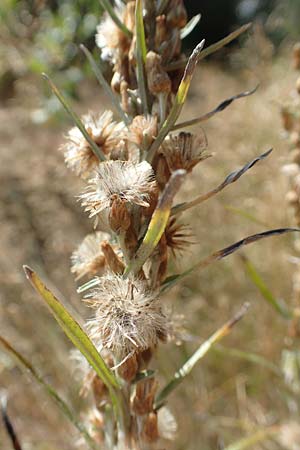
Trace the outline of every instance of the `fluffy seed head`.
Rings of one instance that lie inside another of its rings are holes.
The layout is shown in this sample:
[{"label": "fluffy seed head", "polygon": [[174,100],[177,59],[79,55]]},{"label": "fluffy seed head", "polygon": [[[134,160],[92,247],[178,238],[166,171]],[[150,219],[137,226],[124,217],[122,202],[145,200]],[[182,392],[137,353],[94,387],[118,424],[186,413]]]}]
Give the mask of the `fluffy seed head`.
[{"label": "fluffy seed head", "polygon": [[[100,162],[93,152],[90,146],[80,131],[77,127],[73,127],[68,133],[66,137],[68,141],[60,148],[63,149],[66,165],[78,175],[87,178]],[[104,154],[109,154],[117,146],[120,141],[124,127],[123,123],[117,123],[113,121],[113,113],[110,111],[106,111],[102,114],[88,114],[82,117],[82,121],[91,138],[99,147]]]},{"label": "fluffy seed head", "polygon": [[115,199],[118,198],[126,203],[140,205],[138,206],[149,207],[148,199],[151,192],[155,187],[154,174],[151,165],[145,161],[137,164],[125,161],[117,161],[108,161],[100,164],[95,172],[95,177],[89,181],[89,186],[86,192],[81,195],[83,205],[92,217],[96,215],[105,209],[110,207]]},{"label": "fluffy seed head", "polygon": [[116,357],[122,359],[134,354],[155,346],[161,336],[166,336],[168,332],[168,324],[166,316],[163,314],[161,306],[156,296],[153,292],[149,292],[145,284],[139,280],[124,279],[116,275],[107,275],[99,279],[99,283],[93,292],[86,297],[86,301],[95,309],[95,317],[90,323],[91,336],[97,342],[105,348],[111,350]]},{"label": "fluffy seed head", "polygon": [[77,278],[75,279],[79,279],[86,275],[94,275],[105,268],[105,257],[101,249],[101,245],[102,241],[106,240],[110,237],[108,233],[101,232],[97,232],[87,235],[77,249],[73,253],[71,257],[72,266],[70,271],[75,274],[76,274]]}]

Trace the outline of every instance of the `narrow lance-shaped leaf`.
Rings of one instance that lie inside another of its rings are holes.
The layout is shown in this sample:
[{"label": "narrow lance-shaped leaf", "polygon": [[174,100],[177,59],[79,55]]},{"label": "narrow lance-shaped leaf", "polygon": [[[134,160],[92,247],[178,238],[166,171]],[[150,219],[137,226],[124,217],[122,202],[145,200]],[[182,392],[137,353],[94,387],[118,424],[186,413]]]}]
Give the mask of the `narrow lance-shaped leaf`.
[{"label": "narrow lance-shaped leaf", "polygon": [[222,259],[230,255],[245,246],[253,243],[264,238],[280,235],[290,232],[300,232],[300,228],[280,228],[278,229],[270,230],[260,233],[249,236],[231,245],[213,253],[206,258],[200,261],[182,273],[168,277],[165,281],[162,286],[162,292],[167,291],[188,275],[197,269],[201,269],[201,270],[205,268],[214,262]]},{"label": "narrow lance-shaped leaf", "polygon": [[43,73],[42,76],[49,84],[53,93],[58,99],[66,111],[70,116],[75,124],[78,128],[90,146],[91,149],[97,158],[101,161],[105,161],[106,159],[103,153],[96,143],[92,139],[86,129],[84,125],[76,113],[72,111],[65,98],[64,97],[47,74]]},{"label": "narrow lance-shaped leaf", "polygon": [[205,121],[209,119],[218,113],[222,112],[223,111],[233,102],[238,99],[243,98],[249,96],[253,94],[257,91],[258,87],[257,85],[255,88],[249,91],[245,91],[226,99],[220,103],[217,107],[201,116],[184,122],[182,122],[172,127],[172,131],[184,128],[198,124]]},{"label": "narrow lance-shaped leaf", "polygon": [[189,35],[193,30],[199,22],[201,18],[201,14],[197,14],[186,24],[184,28],[181,29],[180,34],[181,39],[183,39]]},{"label": "narrow lance-shaped leaf", "polygon": [[221,327],[203,343],[200,346],[196,351],[186,362],[175,374],[172,379],[161,391],[157,396],[155,404],[155,408],[161,407],[164,402],[171,392],[173,392],[177,387],[185,378],[192,370],[197,363],[205,356],[215,343],[219,341],[224,337],[229,334],[233,327],[245,314],[249,308],[249,304],[245,303],[239,311],[227,322]]},{"label": "narrow lance-shaped leaf", "polygon": [[128,38],[132,38],[132,34],[131,32],[119,18],[114,9],[110,1],[111,0],[99,0],[99,2],[103,9],[109,14],[111,18],[120,29]]},{"label": "narrow lance-shaped leaf", "polygon": [[146,53],[147,53],[144,27],[143,16],[142,10],[143,10],[142,0],[136,0],[135,15],[136,37],[136,50],[137,70],[137,74],[138,86],[142,104],[145,115],[148,113],[148,101],[146,84],[145,69]]},{"label": "narrow lance-shaped leaf", "polygon": [[243,450],[249,448],[253,448],[254,445],[264,441],[270,437],[275,435],[280,431],[280,427],[276,426],[273,426],[257,431],[249,436],[241,439],[232,444],[231,444],[224,449],[225,450]]},{"label": "narrow lance-shaped leaf", "polygon": [[174,125],[179,116],[184,104],[192,79],[196,66],[199,60],[199,57],[203,48],[205,42],[203,39],[196,47],[192,53],[189,59],[185,69],[183,77],[180,84],[175,98],[174,103],[169,114],[167,118],[163,124],[159,132],[157,137],[151,146],[147,153],[147,160],[151,162],[154,156],[156,151],[159,147],[167,135]]},{"label": "narrow lance-shaped leaf", "polygon": [[187,172],[181,168],[173,173],[162,194],[154,211],[145,236],[135,256],[126,269],[124,273],[125,276],[131,272],[135,274],[138,272],[157,245],[166,227],[170,215],[173,199],[180,188]]},{"label": "narrow lance-shaped leaf", "polygon": [[1,408],[1,412],[4,426],[11,441],[14,450],[22,450],[22,448],[16,432],[14,428],[13,424],[7,412],[7,397],[3,395],[2,394],[0,398]]},{"label": "narrow lance-shaped leaf", "polygon": [[90,280],[77,288],[77,293],[81,293],[93,288],[99,284],[99,280],[97,278],[93,278],[95,279]]},{"label": "narrow lance-shaped leaf", "polygon": [[226,187],[231,184],[235,182],[246,172],[250,169],[258,162],[264,159],[269,156],[273,149],[271,149],[259,156],[254,159],[241,168],[229,174],[222,183],[215,188],[208,192],[197,197],[192,201],[177,205],[172,208],[172,215],[180,213],[184,211],[200,204],[212,197],[221,191]]},{"label": "narrow lance-shaped leaf", "polygon": [[[222,39],[211,45],[205,49],[204,49],[199,58],[201,60],[217,51],[234,40],[249,29],[253,24],[249,23],[242,26]],[[164,67],[166,71],[170,71],[177,70],[184,67],[188,60],[180,60],[171,63]]]},{"label": "narrow lance-shaped leaf", "polygon": [[6,341],[7,340],[0,335],[0,344],[4,349],[7,352],[16,360],[18,364],[30,374],[42,387],[50,398],[52,398],[58,406],[62,412],[81,434],[91,449],[96,450],[97,446],[85,428],[74,416],[70,408],[65,402],[59,395],[52,386],[47,383],[27,359],[11,346],[11,344]]},{"label": "narrow lance-shaped leaf", "polygon": [[119,385],[114,375],[106,365],[104,361],[92,342],[87,335],[66,309],[44,284],[35,272],[27,266],[24,266],[25,274],[32,285],[42,297],[50,309],[56,320],[72,343],[77,347],[93,368],[99,377],[108,388],[112,401],[115,407],[119,407],[119,400],[117,395],[116,388],[118,389]]},{"label": "narrow lance-shaped leaf", "polygon": [[92,69],[99,83],[103,88],[106,93],[110,99],[113,105],[118,112],[119,116],[123,119],[124,122],[127,126],[129,124],[129,120],[126,114],[121,107],[119,102],[112,90],[95,61],[92,55],[88,49],[82,44],[81,43],[80,48],[84,53],[89,62]]},{"label": "narrow lance-shaped leaf", "polygon": [[255,285],[259,290],[265,300],[270,304],[272,308],[284,318],[287,319],[292,319],[293,313],[287,309],[287,307],[280,303],[274,296],[271,291],[267,286],[255,267],[247,257],[241,254],[241,258],[245,266],[248,275]]}]

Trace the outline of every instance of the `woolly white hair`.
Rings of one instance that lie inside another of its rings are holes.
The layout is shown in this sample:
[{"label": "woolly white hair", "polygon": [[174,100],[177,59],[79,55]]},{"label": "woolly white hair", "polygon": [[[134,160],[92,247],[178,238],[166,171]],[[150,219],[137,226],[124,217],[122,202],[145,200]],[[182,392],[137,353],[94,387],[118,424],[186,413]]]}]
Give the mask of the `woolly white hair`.
[{"label": "woolly white hair", "polygon": [[82,205],[86,207],[85,210],[89,212],[91,218],[110,206],[113,197],[117,196],[126,202],[135,204],[141,206],[148,207],[149,205],[147,201],[149,194],[155,186],[153,169],[150,164],[145,161],[135,164],[131,162],[118,160],[114,161],[108,161],[100,164],[95,171],[95,176],[89,181],[89,185],[86,192],[80,196],[82,200]]},{"label": "woolly white hair", "polygon": [[[85,138],[77,127],[71,128],[66,136],[67,142],[60,147],[64,154],[66,165],[78,175],[87,178],[100,162],[93,152]],[[91,113],[84,115],[81,119],[86,129],[93,140],[101,149],[104,154],[108,154],[117,145],[120,140],[120,134],[124,129],[124,124],[113,121],[113,113],[109,110],[101,114],[95,114]]]},{"label": "woolly white hair", "polygon": [[98,231],[99,232],[88,234],[78,247],[72,254],[71,259],[72,266],[71,268],[71,272],[76,274],[78,279],[90,273],[95,274],[95,268],[99,266],[99,268],[104,267],[105,263],[105,258],[101,250],[100,246],[101,242],[105,240],[109,240],[110,236],[109,234],[104,232]]},{"label": "woolly white hair", "polygon": [[124,279],[118,275],[108,274],[98,279],[99,282],[95,290],[86,296],[86,300],[95,310],[95,316],[89,323],[91,336],[95,342],[99,342],[103,347],[112,351],[117,358],[123,358],[133,353],[142,351],[157,344],[159,337],[168,335],[168,320],[162,311],[162,307],[155,293],[148,291],[147,287],[143,281],[137,280]]}]

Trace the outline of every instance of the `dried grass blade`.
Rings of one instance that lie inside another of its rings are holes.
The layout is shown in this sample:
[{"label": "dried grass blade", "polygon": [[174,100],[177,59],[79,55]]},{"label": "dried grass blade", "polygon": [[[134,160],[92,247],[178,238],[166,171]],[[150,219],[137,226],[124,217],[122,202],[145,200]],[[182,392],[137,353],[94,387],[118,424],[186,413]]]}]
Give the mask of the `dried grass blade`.
[{"label": "dried grass blade", "polygon": [[132,34],[131,32],[119,18],[115,12],[115,11],[109,0],[99,0],[99,2],[102,8],[108,13],[111,18],[120,29],[128,38],[132,38]]},{"label": "dried grass blade", "polygon": [[266,152],[250,161],[246,165],[239,169],[229,174],[222,183],[212,190],[208,192],[197,197],[192,201],[177,205],[172,209],[172,215],[180,213],[186,210],[198,205],[212,197],[221,191],[226,187],[231,184],[235,182],[245,173],[250,169],[258,162],[268,157],[272,151],[272,148]]},{"label": "dried grass blade", "polygon": [[246,97],[251,95],[257,91],[258,87],[257,85],[255,88],[249,91],[245,91],[226,99],[220,103],[217,107],[205,114],[197,118],[177,124],[172,129],[172,131],[179,129],[184,128],[198,124],[205,121],[209,119],[218,113],[222,112],[225,109],[233,102],[238,99]]},{"label": "dried grass blade", "polygon": [[[242,26],[219,41],[211,45],[202,51],[201,55],[199,59],[199,60],[203,59],[211,54],[212,54],[222,48],[226,45],[234,40],[249,29],[251,25],[253,24],[249,23]],[[184,61],[178,61],[171,63],[165,67],[166,72],[167,71],[171,71],[179,69],[185,66],[187,60],[182,60]]]},{"label": "dried grass blade", "polygon": [[225,209],[238,215],[248,220],[261,226],[268,227],[270,227],[270,225],[264,221],[261,220],[256,217],[252,214],[251,215],[248,211],[242,210],[244,209],[234,207],[230,205],[224,205],[224,209]]},{"label": "dried grass blade", "polygon": [[135,14],[136,36],[136,48],[137,70],[137,74],[138,86],[142,103],[144,114],[148,114],[149,109],[148,106],[148,101],[146,84],[145,69],[146,56],[147,52],[146,45],[144,25],[143,18],[143,7],[142,0],[137,0],[136,3]]},{"label": "dried grass blade", "polygon": [[92,139],[88,133],[84,125],[76,113],[72,111],[65,98],[64,97],[47,74],[43,73],[42,75],[45,80],[49,83],[51,89],[54,94],[58,99],[66,111],[70,116],[75,124],[81,132],[84,137],[90,146],[93,152],[97,158],[101,161],[105,161],[106,159],[102,151]]},{"label": "dried grass blade", "polygon": [[274,364],[270,361],[264,357],[255,353],[244,351],[234,348],[225,347],[221,345],[216,345],[213,350],[216,353],[224,355],[225,357],[229,356],[230,357],[237,358],[259,365],[268,369],[278,376],[282,376],[281,370]]},{"label": "dried grass blade", "polygon": [[197,14],[186,24],[184,28],[181,29],[180,34],[181,39],[183,39],[189,35],[197,25],[199,22],[201,18],[201,14]]},{"label": "dried grass blade", "polygon": [[253,446],[254,445],[267,439],[271,436],[277,434],[280,430],[278,426],[275,426],[271,427],[260,430],[245,438],[243,438],[232,444],[226,447],[224,450],[243,450]]},{"label": "dried grass blade", "polygon": [[224,337],[229,334],[232,329],[237,322],[242,319],[249,307],[249,303],[245,303],[237,313],[204,342],[200,346],[196,351],[186,362],[175,374],[171,381],[161,390],[156,399],[155,407],[158,408],[162,406],[166,399],[169,395],[185,378],[192,370],[197,363],[205,356],[215,343],[219,341]]},{"label": "dried grass blade", "polygon": [[50,309],[54,317],[72,343],[76,346],[94,369],[97,374],[107,387],[112,397],[112,401],[116,399],[115,388],[119,388],[119,385],[114,375],[106,365],[104,361],[87,335],[80,326],[60,302],[43,283],[35,272],[27,266],[24,266],[25,273],[28,279],[37,292],[41,295]]},{"label": "dried grass blade", "polygon": [[255,267],[247,257],[241,254],[241,258],[245,266],[247,274],[255,285],[259,290],[265,300],[270,304],[272,308],[284,318],[289,320],[293,318],[293,313],[287,309],[287,307],[279,302],[274,296],[270,290],[267,286]]},{"label": "dried grass blade", "polygon": [[36,370],[29,361],[14,348],[12,346],[7,340],[0,335],[0,345],[4,348],[7,353],[14,357],[20,366],[26,370],[42,387],[48,395],[52,398],[58,406],[62,412],[81,434],[91,449],[96,450],[98,448],[94,441],[85,428],[73,415],[72,411],[62,398],[58,394],[52,386],[48,384]]},{"label": "dried grass blade", "polygon": [[156,139],[155,140],[148,151],[147,160],[151,162],[154,156],[156,151],[159,147],[167,135],[174,125],[179,116],[185,101],[192,79],[198,61],[205,42],[203,39],[196,47],[192,53],[189,59],[185,69],[183,77],[180,84],[171,110],[166,120],[163,124]]},{"label": "dried grass blade", "polygon": [[99,83],[103,88],[106,93],[110,99],[113,105],[118,112],[119,116],[123,119],[124,122],[127,126],[129,124],[129,120],[127,116],[124,112],[120,105],[120,104],[113,92],[110,86],[103,75],[100,69],[96,63],[90,51],[82,44],[81,43],[80,48],[84,53],[89,62],[93,72]]},{"label": "dried grass blade", "polygon": [[167,291],[184,278],[195,270],[198,269],[203,269],[207,267],[214,262],[218,261],[232,254],[240,249],[245,246],[267,237],[270,237],[284,234],[290,232],[300,232],[300,228],[279,228],[252,235],[249,236],[231,245],[213,253],[206,258],[202,260],[182,273],[181,274],[173,275],[166,279],[162,286],[162,292]]},{"label": "dried grass blade", "polygon": [[166,227],[170,215],[173,199],[180,188],[186,175],[186,170],[181,169],[174,172],[161,195],[156,208],[153,214],[145,236],[134,258],[126,268],[124,274],[126,276],[130,273],[137,273],[151,254],[157,245]]},{"label": "dried grass blade", "polygon": [[14,450],[22,450],[22,448],[12,422],[7,412],[7,397],[3,395],[2,394],[0,399],[1,407],[1,413],[3,421],[4,426],[11,441]]}]

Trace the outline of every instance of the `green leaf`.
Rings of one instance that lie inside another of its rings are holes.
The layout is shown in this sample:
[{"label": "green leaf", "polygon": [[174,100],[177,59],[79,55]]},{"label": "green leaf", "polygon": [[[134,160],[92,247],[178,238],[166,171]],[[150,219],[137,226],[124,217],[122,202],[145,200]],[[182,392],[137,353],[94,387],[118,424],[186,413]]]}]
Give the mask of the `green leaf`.
[{"label": "green leaf", "polygon": [[199,347],[196,351],[174,375],[173,377],[167,384],[160,392],[156,398],[155,407],[157,409],[161,407],[170,393],[177,388],[177,387],[185,378],[192,370],[197,363],[207,354],[214,344],[230,333],[235,324],[244,316],[248,309],[249,304],[245,303],[235,316],[227,322],[221,327],[203,343]]},{"label": "green leaf", "polygon": [[126,125],[130,124],[129,123],[129,120],[127,116],[121,107],[119,102],[112,90],[95,61],[92,55],[88,49],[82,44],[81,43],[80,48],[84,53],[89,62],[92,69],[99,83],[103,88],[106,93],[110,99],[113,105]]},{"label": "green leaf", "polygon": [[223,111],[236,100],[249,96],[250,96],[256,92],[258,88],[258,86],[255,87],[255,88],[249,91],[245,91],[228,98],[223,101],[216,107],[212,110],[199,117],[183,122],[180,123],[172,127],[172,131],[179,129],[185,128],[205,121],[209,119],[218,113],[222,112]]},{"label": "green leaf", "polygon": [[156,247],[166,227],[170,215],[173,198],[178,191],[186,175],[186,170],[181,169],[174,172],[173,173],[162,194],[159,200],[156,208],[152,215],[147,231],[143,240],[135,255],[126,268],[123,275],[126,276],[130,273],[136,274],[140,269]]},{"label": "green leaf", "polygon": [[222,183],[215,188],[208,192],[197,197],[193,200],[179,205],[177,205],[173,208],[171,213],[172,215],[180,213],[184,211],[200,204],[209,199],[215,195],[220,192],[229,185],[235,182],[245,173],[250,169],[258,162],[264,159],[269,156],[272,151],[272,148],[266,152],[252,160],[240,169],[237,170],[229,174]]},{"label": "green leaf", "polygon": [[165,138],[174,125],[178,118],[183,107],[192,79],[195,69],[200,58],[201,51],[203,48],[205,42],[203,39],[196,47],[193,51],[189,59],[185,68],[184,74],[180,83],[174,102],[170,112],[167,118],[163,124],[156,138],[148,151],[147,160],[151,162],[154,156],[157,149],[158,149]]},{"label": "green leaf", "polygon": [[186,24],[184,28],[182,28],[180,32],[180,36],[182,40],[190,34],[199,22],[201,18],[201,14],[197,14]]},{"label": "green leaf", "polygon": [[4,349],[7,352],[16,359],[17,363],[31,375],[45,391],[55,402],[63,413],[77,429],[81,434],[91,449],[96,450],[98,448],[96,444],[91,437],[86,429],[74,416],[70,408],[69,407],[52,386],[48,384],[36,370],[28,360],[16,350],[12,346],[7,340],[0,335],[0,344]]},{"label": "green leaf", "polygon": [[[199,60],[201,60],[217,51],[222,48],[229,43],[234,40],[249,29],[251,25],[253,24],[249,23],[242,26],[224,38],[211,45],[202,51],[201,55],[199,56]],[[171,63],[165,67],[165,71],[170,71],[177,70],[184,67],[188,60],[184,60],[182,61],[178,61]]]},{"label": "green leaf", "polygon": [[47,74],[43,73],[42,76],[49,84],[53,93],[58,99],[66,111],[70,116],[75,124],[81,132],[84,137],[90,146],[91,149],[97,158],[101,161],[105,161],[106,159],[103,153],[96,143],[92,139],[86,129],[84,125],[78,116],[70,107],[68,103],[64,97]]},{"label": "green leaf", "polygon": [[111,18],[124,34],[129,38],[133,37],[131,32],[119,18],[116,13],[109,0],[99,0],[99,2],[103,9],[109,14]]},{"label": "green leaf", "polygon": [[264,238],[269,237],[280,235],[290,232],[300,232],[300,228],[279,228],[252,235],[249,236],[229,246],[215,252],[210,255],[204,259],[195,264],[185,271],[180,274],[176,274],[169,277],[165,280],[161,288],[161,292],[165,292],[171,288],[180,281],[187,276],[197,269],[203,269],[207,267],[214,262],[218,261],[232,254],[238,250],[245,246],[253,243]]},{"label": "green leaf", "polygon": [[279,427],[274,426],[272,427],[267,428],[257,431],[249,436],[241,439],[230,445],[225,448],[224,450],[243,450],[253,446],[254,445],[265,440],[278,433],[279,429]]},{"label": "green leaf", "polygon": [[43,283],[35,272],[27,266],[24,266],[24,270],[27,277],[31,284],[42,297],[50,309],[54,317],[66,335],[87,360],[108,389],[113,405],[118,408],[120,406],[118,396],[116,390],[120,388],[119,384],[111,370],[107,367],[104,361],[92,342],[79,324],[75,321],[71,315],[60,302]]},{"label": "green leaf", "polygon": [[252,281],[259,290],[263,297],[275,311],[281,315],[285,319],[289,320],[293,318],[293,313],[287,309],[285,305],[280,303],[274,296],[271,291],[267,286],[255,267],[246,256],[242,255],[241,254],[241,258],[246,268],[246,272]]},{"label": "green leaf", "polygon": [[146,84],[145,69],[146,56],[147,52],[146,45],[144,25],[143,18],[143,7],[142,0],[136,0],[135,16],[136,36],[136,48],[137,70],[137,74],[138,86],[141,100],[144,112],[144,114],[147,114],[149,110],[148,105],[148,101]]}]

